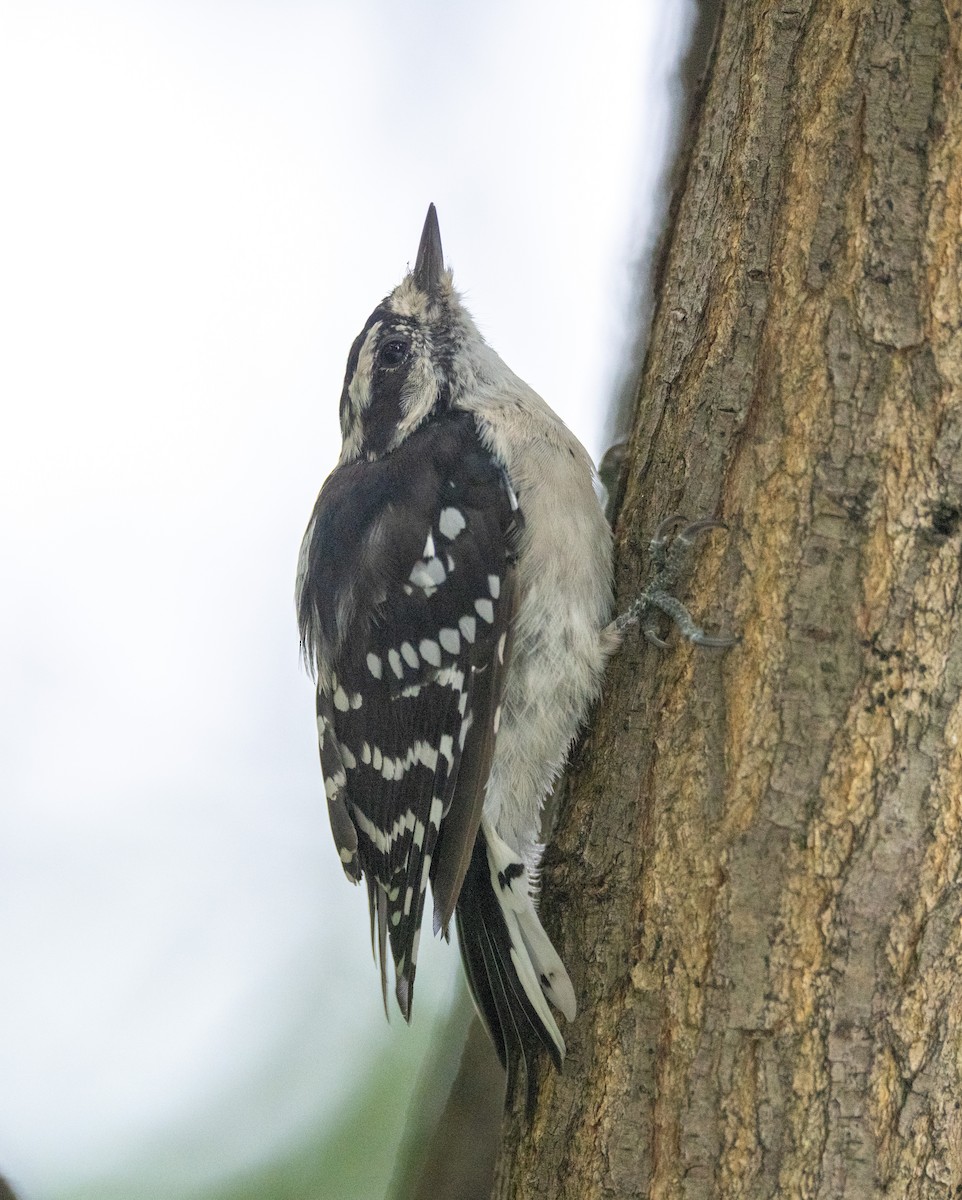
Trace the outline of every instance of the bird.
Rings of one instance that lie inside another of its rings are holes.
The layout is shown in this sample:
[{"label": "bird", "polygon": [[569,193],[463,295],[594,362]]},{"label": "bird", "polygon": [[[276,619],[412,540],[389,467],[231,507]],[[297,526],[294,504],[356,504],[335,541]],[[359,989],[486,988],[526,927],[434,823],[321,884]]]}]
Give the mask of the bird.
[{"label": "bird", "polygon": [[297,567],[296,604],[303,656],[316,681],[316,716],[321,767],[334,840],[347,878],[367,883],[371,930],[386,1008],[390,959],[398,1008],[410,1020],[421,926],[430,882],[434,932],[448,938],[453,920],[470,992],[506,1073],[508,1098],[525,1072],[531,1102],[536,1055],[542,1047],[559,1070],[567,1050],[554,1010],[573,1022],[578,1007],[571,979],[537,914],[542,810],[622,635],[612,623],[612,541],[588,453],[547,403],[509,368],[483,338],[445,267],[436,207],[429,205],[414,266],[373,310],[350,349],[339,407],[342,447],[338,462],[320,490],[302,542]]}]

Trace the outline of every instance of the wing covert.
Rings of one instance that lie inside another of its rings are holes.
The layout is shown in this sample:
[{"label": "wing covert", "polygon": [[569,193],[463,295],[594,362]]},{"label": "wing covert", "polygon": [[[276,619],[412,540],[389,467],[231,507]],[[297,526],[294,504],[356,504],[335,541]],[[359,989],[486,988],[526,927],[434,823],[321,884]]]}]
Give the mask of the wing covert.
[{"label": "wing covert", "polygon": [[408,1017],[427,882],[432,878],[436,929],[447,930],[474,845],[494,743],[517,597],[516,560],[522,520],[516,499],[499,465],[483,445],[469,413],[450,413],[411,435],[391,456],[337,468],[323,488],[305,538],[299,612],[305,652],[317,671],[320,750],[334,837],[348,876],[367,878],[374,941],[385,979],[387,943],[394,961],[398,1004]]}]

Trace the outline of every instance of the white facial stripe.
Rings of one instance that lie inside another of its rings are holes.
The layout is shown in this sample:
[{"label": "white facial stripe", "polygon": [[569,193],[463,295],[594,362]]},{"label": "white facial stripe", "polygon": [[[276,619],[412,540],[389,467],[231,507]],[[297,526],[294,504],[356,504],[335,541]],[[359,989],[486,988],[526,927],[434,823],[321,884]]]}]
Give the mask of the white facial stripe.
[{"label": "white facial stripe", "polygon": [[371,385],[374,369],[374,355],[382,325],[382,321],[377,321],[370,328],[359,353],[356,369],[348,388],[348,395],[356,413],[362,414],[370,404],[371,394]]},{"label": "white facial stripe", "polygon": [[364,412],[369,407],[371,398],[371,385],[374,368],[374,351],[382,324],[379,320],[371,326],[362,345],[354,373],[348,385],[348,400],[349,410],[342,424],[343,443],[339,463],[344,464],[357,458],[361,450]]},{"label": "white facial stripe", "polygon": [[401,414],[393,444],[400,445],[406,437],[425,421],[437,406],[440,381],[436,376],[426,348],[423,343],[412,339],[412,346],[409,370],[401,394]]}]

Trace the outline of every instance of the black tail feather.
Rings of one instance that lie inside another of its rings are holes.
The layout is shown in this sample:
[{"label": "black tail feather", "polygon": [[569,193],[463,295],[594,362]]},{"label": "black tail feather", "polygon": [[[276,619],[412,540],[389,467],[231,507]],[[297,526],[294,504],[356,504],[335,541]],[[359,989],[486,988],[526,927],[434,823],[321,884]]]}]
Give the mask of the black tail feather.
[{"label": "black tail feather", "polygon": [[474,1002],[489,1032],[500,1060],[507,1072],[506,1105],[511,1103],[523,1069],[527,1079],[527,1111],[532,1112],[537,1095],[537,1078],[535,1067],[539,1046],[547,1049],[556,1067],[560,1069],[562,1061],[561,1051],[531,1003],[512,963],[512,942],[504,915],[492,885],[485,836],[479,831],[456,909],[456,921],[460,951]]}]

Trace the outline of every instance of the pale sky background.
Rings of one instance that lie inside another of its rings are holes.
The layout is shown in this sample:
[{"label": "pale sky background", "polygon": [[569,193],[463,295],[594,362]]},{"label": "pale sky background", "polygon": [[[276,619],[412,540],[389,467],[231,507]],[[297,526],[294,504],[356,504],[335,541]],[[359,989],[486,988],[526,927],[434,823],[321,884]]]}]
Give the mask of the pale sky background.
[{"label": "pale sky background", "polygon": [[[319,1114],[341,1112],[359,1073],[409,1031],[385,1022],[369,942],[365,892],[346,883],[331,843],[316,752],[311,687],[299,667],[292,595],[296,551],[316,493],[338,454],[337,407],[347,350],[369,312],[413,261],[427,202],[437,203],[446,256],[482,330],[510,366],[548,399],[598,459],[605,417],[632,341],[632,294],[651,227],[677,93],[675,72],[694,17],[692,0],[570,3],[205,0],[0,0],[0,961],[0,1167],[30,1200],[71,1200],[107,1179],[152,1180],[158,1198],[198,1195],[206,1182],[263,1158]],[[414,1022],[427,1022],[448,1003],[458,953],[424,938]]]}]

